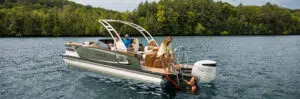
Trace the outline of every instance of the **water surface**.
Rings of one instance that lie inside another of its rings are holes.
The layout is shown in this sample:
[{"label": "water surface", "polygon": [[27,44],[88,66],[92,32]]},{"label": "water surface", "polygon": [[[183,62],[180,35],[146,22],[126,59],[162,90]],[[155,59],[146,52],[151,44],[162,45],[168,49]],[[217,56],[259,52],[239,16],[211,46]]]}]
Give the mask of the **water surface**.
[{"label": "water surface", "polygon": [[[171,96],[175,98],[191,98],[220,99],[258,98],[263,99],[300,99],[300,36],[253,36],[245,37],[241,36],[231,37],[199,37],[196,36],[192,37],[174,37],[173,47],[183,46],[189,49],[190,62],[193,63],[199,60],[209,59],[217,61],[217,73],[216,80],[211,84],[203,84],[196,95],[192,95],[181,92]],[[104,75],[92,73],[72,68],[67,68],[59,54],[64,53],[64,42],[71,41],[79,42],[96,40],[101,37],[62,37],[60,38],[0,38],[0,99],[18,99],[22,98],[29,99],[60,98],[89,99],[108,99],[106,98],[115,99],[123,98],[128,99],[143,99],[162,98],[171,97],[167,93],[162,93],[158,86],[134,81],[115,78]],[[166,37],[155,37],[160,42]],[[140,41],[144,42],[141,37]]]}]

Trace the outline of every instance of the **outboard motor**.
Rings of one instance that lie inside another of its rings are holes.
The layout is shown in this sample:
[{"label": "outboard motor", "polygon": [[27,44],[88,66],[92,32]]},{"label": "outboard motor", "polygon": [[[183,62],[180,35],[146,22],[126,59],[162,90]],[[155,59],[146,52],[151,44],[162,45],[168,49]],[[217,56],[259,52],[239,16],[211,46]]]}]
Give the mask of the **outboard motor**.
[{"label": "outboard motor", "polygon": [[213,80],[215,79],[216,73],[216,63],[215,61],[207,60],[201,60],[203,61],[199,61],[195,63],[192,69],[192,75],[198,78],[199,79],[201,80],[198,82],[203,83],[209,83]]}]

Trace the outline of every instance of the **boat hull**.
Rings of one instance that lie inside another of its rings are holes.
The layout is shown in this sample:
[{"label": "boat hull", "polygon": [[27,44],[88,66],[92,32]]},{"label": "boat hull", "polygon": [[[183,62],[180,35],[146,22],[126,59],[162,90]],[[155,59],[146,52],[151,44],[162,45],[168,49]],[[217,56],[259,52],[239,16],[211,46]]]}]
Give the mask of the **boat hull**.
[{"label": "boat hull", "polygon": [[90,71],[103,74],[108,75],[114,76],[126,79],[131,79],[140,81],[149,83],[160,84],[162,81],[162,79],[160,75],[157,75],[140,71],[131,70],[117,67],[115,66],[111,66],[103,64],[90,62],[85,60],[76,59],[76,58],[63,57],[63,59],[66,65],[69,66],[75,67]]}]

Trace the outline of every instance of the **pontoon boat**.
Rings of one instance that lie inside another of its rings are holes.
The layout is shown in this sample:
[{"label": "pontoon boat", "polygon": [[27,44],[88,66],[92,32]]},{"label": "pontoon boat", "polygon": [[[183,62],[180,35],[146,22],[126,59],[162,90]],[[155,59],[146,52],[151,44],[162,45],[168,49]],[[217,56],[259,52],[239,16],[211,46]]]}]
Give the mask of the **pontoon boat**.
[{"label": "pontoon boat", "polygon": [[[86,70],[108,75],[110,75],[127,79],[132,79],[149,83],[159,84],[165,88],[173,87],[180,88],[184,89],[185,84],[184,80],[188,80],[192,77],[197,77],[201,83],[208,83],[215,79],[216,67],[216,61],[206,60],[196,62],[193,66],[184,64],[176,63],[171,63],[166,67],[162,67],[160,63],[156,61],[157,59],[153,53],[155,53],[155,48],[160,47],[159,45],[151,35],[150,33],[140,26],[136,24],[129,22],[118,20],[104,19],[98,20],[106,29],[112,38],[110,39],[101,39],[96,42],[91,41],[82,43],[68,42],[65,44],[66,48],[65,52],[62,56],[65,63],[69,66],[77,67]],[[148,44],[143,46],[138,40],[136,37],[133,45],[132,43],[131,49],[127,49],[122,41],[120,36],[112,26],[110,23],[122,23],[130,26],[136,29],[147,40]],[[182,47],[174,49],[174,53],[177,53]],[[176,58],[178,61],[179,57]],[[168,68],[168,71],[165,69]],[[175,54],[175,58],[177,55]]]}]

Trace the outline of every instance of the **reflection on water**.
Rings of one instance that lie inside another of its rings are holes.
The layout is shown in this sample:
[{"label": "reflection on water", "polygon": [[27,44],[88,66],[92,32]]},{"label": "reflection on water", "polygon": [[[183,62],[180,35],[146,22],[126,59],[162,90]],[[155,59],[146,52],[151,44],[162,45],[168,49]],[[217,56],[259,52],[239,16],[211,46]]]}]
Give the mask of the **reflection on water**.
[{"label": "reflection on water", "polygon": [[[92,91],[95,93],[102,93],[97,96],[97,98],[107,98],[111,97],[118,98],[124,98],[124,96],[116,96],[116,93],[120,94],[121,93],[136,97],[141,96],[145,98],[162,98],[166,99],[175,98],[195,98],[208,99],[212,99],[214,95],[215,97],[216,95],[216,88],[213,83],[205,84],[197,84],[199,85],[199,89],[197,93],[193,93],[186,91],[180,91],[175,89],[166,91],[161,90],[160,86],[147,83],[138,82],[129,80],[122,79],[106,76],[99,76],[99,74],[87,73],[86,72],[87,75],[79,80],[84,87],[88,89],[86,90]],[[131,97],[126,97],[129,98],[133,98]],[[104,94],[105,96],[102,95]]]}]

